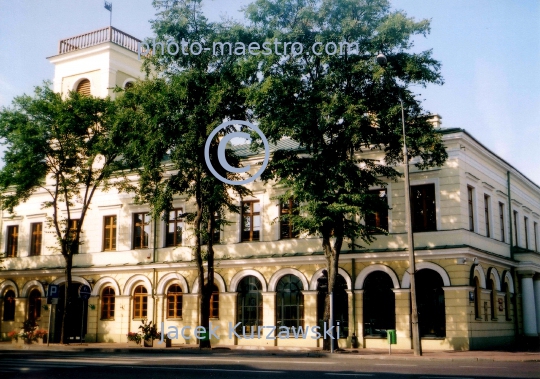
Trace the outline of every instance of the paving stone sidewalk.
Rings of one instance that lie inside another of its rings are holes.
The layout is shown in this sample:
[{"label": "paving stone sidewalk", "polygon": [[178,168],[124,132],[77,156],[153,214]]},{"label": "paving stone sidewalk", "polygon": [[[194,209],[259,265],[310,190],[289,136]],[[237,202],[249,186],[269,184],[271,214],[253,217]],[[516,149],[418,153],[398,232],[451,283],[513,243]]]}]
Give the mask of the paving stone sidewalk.
[{"label": "paving stone sidewalk", "polygon": [[15,351],[30,350],[38,352],[54,352],[97,353],[101,352],[112,353],[155,354],[186,354],[252,356],[314,357],[340,359],[382,359],[403,360],[420,359],[424,360],[467,361],[505,361],[540,362],[540,352],[487,351],[424,351],[422,357],[414,357],[412,350],[393,350],[390,356],[388,350],[378,349],[344,349],[331,354],[316,348],[291,348],[244,346],[215,347],[211,349],[200,349],[194,346],[183,345],[166,348],[156,343],[153,348],[146,348],[123,343],[96,343],[63,345],[59,344],[43,345],[39,344],[23,345],[18,345],[3,341],[0,345],[0,351]]}]

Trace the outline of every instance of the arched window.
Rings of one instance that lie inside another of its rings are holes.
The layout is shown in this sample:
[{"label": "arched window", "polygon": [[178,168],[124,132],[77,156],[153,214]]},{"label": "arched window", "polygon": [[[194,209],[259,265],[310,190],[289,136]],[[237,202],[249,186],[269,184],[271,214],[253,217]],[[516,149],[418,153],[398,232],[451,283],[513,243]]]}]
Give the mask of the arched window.
[{"label": "arched window", "polygon": [[77,92],[82,95],[89,96],[91,95],[91,88],[90,81],[87,79],[83,79],[78,85],[76,91]]},{"label": "arched window", "polygon": [[172,284],[174,285],[169,286],[167,293],[167,318],[182,318],[182,302],[183,300],[182,295],[182,291],[181,287],[177,284]]},{"label": "arched window", "polygon": [[497,309],[498,305],[497,302],[498,300],[497,291],[494,280],[490,279],[488,283],[488,287],[491,291],[490,302],[491,306],[490,309],[491,316],[491,320],[497,320]]},{"label": "arched window", "polygon": [[115,303],[115,292],[113,288],[109,286],[105,288],[102,292],[101,301],[101,320],[110,320],[114,319]]},{"label": "arched window", "polygon": [[506,281],[504,284],[503,289],[505,293],[505,317],[506,321],[512,321],[510,309],[511,305],[511,297],[512,295],[510,291],[509,285]]},{"label": "arched window", "polygon": [[126,83],[124,87],[124,90],[127,90],[133,87],[134,84],[132,84],[134,83],[130,81]]},{"label": "arched window", "polygon": [[253,329],[257,330],[257,326],[262,326],[263,305],[262,298],[262,286],[260,281],[254,276],[245,276],[240,282],[238,286],[238,299],[237,303],[238,307],[237,318],[237,322],[242,322],[241,327],[245,327],[246,334]]},{"label": "arched window", "polygon": [[34,289],[30,292],[29,299],[29,308],[28,319],[38,320],[40,318],[41,314],[41,294],[39,290],[38,289]]},{"label": "arched window", "polygon": [[282,277],[279,281],[277,285],[277,327],[285,326],[288,327],[303,327],[304,321],[304,298],[302,293],[303,287],[301,280],[293,275],[289,274]]},{"label": "arched window", "polygon": [[420,336],[446,337],[445,305],[444,292],[443,288],[444,284],[440,274],[433,270],[429,269],[422,269],[415,274],[416,280],[417,303],[419,322]]},{"label": "arched window", "polygon": [[395,295],[393,291],[394,285],[390,276],[386,273],[382,271],[374,271],[367,276],[364,282],[363,307],[364,335],[385,336],[388,329],[395,329]]},{"label": "arched window", "polygon": [[148,300],[147,295],[148,294],[147,289],[142,285],[140,285],[135,288],[133,298],[133,319],[141,319],[147,317]]},{"label": "arched window", "polygon": [[[334,319],[335,326],[339,321],[340,333],[339,338],[346,338],[348,335],[348,312],[349,308],[348,305],[347,284],[344,278],[339,274],[337,274],[333,291]],[[319,278],[317,282],[317,313],[318,325],[323,329],[325,305],[326,297],[328,293],[328,278],[325,270],[322,277]]]},{"label": "arched window", "polygon": [[475,296],[474,300],[475,314],[475,318],[480,320],[481,316],[480,304],[481,302],[481,291],[480,282],[478,277],[474,277],[475,289]]},{"label": "arched window", "polygon": [[3,321],[14,321],[15,317],[15,294],[13,290],[8,290],[4,293],[3,300]]},{"label": "arched window", "polygon": [[212,294],[210,300],[210,318],[219,318],[219,291],[218,287],[214,284],[213,283],[212,290]]}]

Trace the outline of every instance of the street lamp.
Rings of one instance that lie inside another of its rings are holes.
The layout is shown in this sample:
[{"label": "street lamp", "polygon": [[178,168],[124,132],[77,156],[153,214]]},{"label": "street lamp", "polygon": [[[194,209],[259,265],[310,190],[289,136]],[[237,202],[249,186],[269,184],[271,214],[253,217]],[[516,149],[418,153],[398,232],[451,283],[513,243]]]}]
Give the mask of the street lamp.
[{"label": "street lamp", "polygon": [[[421,356],[422,352],[419,331],[418,315],[416,295],[415,272],[414,237],[412,227],[412,217],[410,199],[410,184],[409,171],[408,152],[406,142],[405,123],[405,119],[403,101],[400,95],[400,101],[402,117],[403,149],[403,159],[405,179],[405,205],[406,221],[408,238],[409,260],[410,289],[411,303],[411,327],[414,355]],[[377,63],[382,67],[387,66],[387,59],[385,55],[381,53],[376,56]]]}]

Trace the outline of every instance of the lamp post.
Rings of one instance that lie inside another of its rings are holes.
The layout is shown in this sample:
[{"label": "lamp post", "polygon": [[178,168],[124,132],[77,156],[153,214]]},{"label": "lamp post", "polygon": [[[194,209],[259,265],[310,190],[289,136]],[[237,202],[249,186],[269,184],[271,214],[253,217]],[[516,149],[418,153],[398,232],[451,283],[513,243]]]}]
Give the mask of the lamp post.
[{"label": "lamp post", "polygon": [[[405,120],[403,101],[400,96],[400,101],[402,117],[403,149],[403,159],[405,179],[405,204],[406,222],[408,238],[409,262],[410,287],[411,305],[411,319],[410,317],[414,355],[418,356],[422,355],[421,343],[419,334],[418,313],[416,295],[415,273],[416,271],[415,264],[414,243],[414,239],[412,227],[412,218],[410,198],[410,184],[409,171],[408,152],[406,143]],[[387,63],[387,59],[385,55],[379,53],[375,59],[380,66],[385,67]]]}]

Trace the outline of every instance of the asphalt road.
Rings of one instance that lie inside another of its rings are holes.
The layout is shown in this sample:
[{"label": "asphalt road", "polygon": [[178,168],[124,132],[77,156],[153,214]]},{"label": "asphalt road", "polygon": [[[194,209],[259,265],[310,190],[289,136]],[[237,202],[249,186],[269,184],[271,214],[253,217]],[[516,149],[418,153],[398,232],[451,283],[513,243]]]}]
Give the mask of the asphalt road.
[{"label": "asphalt road", "polygon": [[179,378],[186,379],[219,378],[244,379],[263,378],[296,379],[393,378],[445,379],[484,378],[540,378],[540,362],[493,362],[405,360],[357,360],[349,358],[303,358],[252,356],[240,356],[236,354],[188,355],[180,355],[176,356],[151,354],[147,355],[90,353],[28,352],[2,352],[0,356],[0,378],[5,379],[17,378],[32,379],[80,378],[89,379],[125,379]]}]

